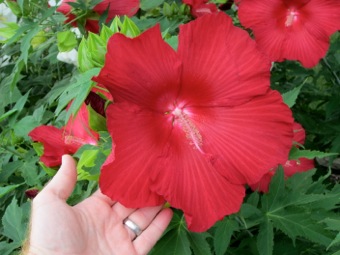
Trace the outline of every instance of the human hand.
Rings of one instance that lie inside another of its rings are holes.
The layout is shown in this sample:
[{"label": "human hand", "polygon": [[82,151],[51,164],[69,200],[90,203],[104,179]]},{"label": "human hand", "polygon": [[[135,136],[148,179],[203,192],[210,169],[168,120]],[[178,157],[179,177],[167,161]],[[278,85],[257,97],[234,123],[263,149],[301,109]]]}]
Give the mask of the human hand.
[{"label": "human hand", "polygon": [[[52,255],[56,254],[69,255],[111,255],[115,254],[122,255],[134,255],[147,254],[158,240],[169,223],[172,216],[172,211],[168,208],[162,210],[162,206],[134,209],[127,208],[117,202],[112,201],[98,190],[90,197],[78,204],[72,207],[67,204],[66,200],[72,192],[75,185],[77,176],[75,163],[71,156],[64,155],[62,159],[62,166],[54,177],[40,193],[33,200],[29,240],[27,244],[27,255]],[[137,237],[123,222],[127,217],[141,227],[142,233]]]}]

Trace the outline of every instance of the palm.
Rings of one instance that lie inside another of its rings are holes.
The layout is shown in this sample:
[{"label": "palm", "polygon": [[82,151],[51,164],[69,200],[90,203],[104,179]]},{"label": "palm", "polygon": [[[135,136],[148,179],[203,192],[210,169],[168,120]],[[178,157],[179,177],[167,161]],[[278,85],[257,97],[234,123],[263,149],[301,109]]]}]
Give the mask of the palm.
[{"label": "palm", "polygon": [[[73,185],[67,187],[67,183],[74,173],[67,176],[55,177],[47,187],[34,199],[32,217],[32,228],[30,238],[31,251],[38,251],[31,254],[40,254],[39,251],[43,252],[47,251],[51,254],[80,254],[84,255],[89,254],[146,254],[158,239],[166,227],[171,217],[171,210],[163,210],[158,214],[162,207],[143,208],[138,210],[126,208],[119,203],[115,203],[98,191],[89,198],[73,207],[66,204],[65,200],[73,189]],[[126,228],[122,221],[128,217],[133,220],[144,229],[142,234],[135,239],[133,233]],[[61,183],[66,184],[63,188],[58,185]],[[61,167],[60,172],[66,172]],[[54,189],[59,186],[59,191]],[[73,162],[69,158],[67,162]]]}]

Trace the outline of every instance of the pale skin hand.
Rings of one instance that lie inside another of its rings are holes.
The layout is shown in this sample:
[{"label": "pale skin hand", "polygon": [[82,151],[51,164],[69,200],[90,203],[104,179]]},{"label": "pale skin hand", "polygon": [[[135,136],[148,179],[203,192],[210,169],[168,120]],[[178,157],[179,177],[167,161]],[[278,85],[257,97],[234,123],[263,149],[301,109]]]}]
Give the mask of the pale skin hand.
[{"label": "pale skin hand", "polygon": [[[137,209],[132,209],[126,208],[119,203],[112,202],[109,198],[102,194],[99,190],[90,197],[75,206],[71,207],[65,202],[72,192],[76,182],[76,169],[74,160],[69,155],[63,156],[62,165],[56,175],[51,181],[38,195],[33,201],[31,220],[31,227],[26,254],[33,255],[52,255],[56,254],[69,255],[116,255],[134,255],[147,254],[158,240],[169,223],[172,216],[172,212],[169,208],[165,209],[160,206]],[[134,239],[134,233],[123,224],[123,220],[128,217],[140,226],[143,231],[141,235]]]}]

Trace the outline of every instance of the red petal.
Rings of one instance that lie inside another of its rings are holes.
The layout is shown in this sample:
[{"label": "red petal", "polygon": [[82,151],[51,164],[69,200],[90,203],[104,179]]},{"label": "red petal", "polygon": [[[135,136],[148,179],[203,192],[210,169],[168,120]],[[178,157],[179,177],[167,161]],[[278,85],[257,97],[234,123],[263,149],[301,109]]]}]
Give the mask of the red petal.
[{"label": "red petal", "polygon": [[71,117],[65,127],[65,131],[67,136],[65,140],[66,142],[73,143],[78,143],[79,147],[84,144],[89,144],[96,145],[99,138],[99,134],[90,129],[89,124],[89,115],[88,110],[85,103],[83,103],[76,116],[75,117]]},{"label": "red petal", "polygon": [[76,2],[76,0],[63,0],[59,7],[58,6],[57,11],[63,13],[65,15],[71,12],[71,7],[68,3]]},{"label": "red petal", "polygon": [[303,11],[307,13],[309,19],[305,18],[308,23],[309,27],[306,26],[310,33],[314,35],[313,29],[317,29],[322,30],[329,36],[334,33],[340,29],[340,0],[311,0],[303,7]]},{"label": "red petal", "polygon": [[139,0],[103,0],[102,2],[95,6],[93,10],[100,14],[103,14],[109,7],[108,15],[108,19],[112,19],[113,17],[118,15],[121,16],[126,15],[130,17],[137,13],[137,12],[139,8]]},{"label": "red petal", "polygon": [[78,148],[68,148],[64,141],[64,131],[53,126],[39,126],[31,131],[28,135],[30,136],[33,141],[41,142],[44,147],[44,152],[40,159],[46,166],[51,167],[57,166],[61,164],[61,158],[63,154],[74,153]]},{"label": "red petal", "polygon": [[181,97],[185,99],[190,98],[189,104],[193,105],[197,104],[214,106],[215,105],[235,105],[249,100],[249,97],[260,95],[265,93],[269,87],[270,65],[269,61],[256,49],[256,45],[246,32],[239,28],[233,27],[232,20],[225,13],[217,13],[216,14],[206,15],[198,19],[180,27],[178,54],[181,58],[183,62],[183,68]]},{"label": "red petal", "polygon": [[191,12],[194,17],[198,17],[202,16],[206,14],[209,14],[217,12],[218,10],[216,5],[212,3],[208,4],[205,4],[195,5],[191,8]]},{"label": "red petal", "polygon": [[182,0],[182,2],[186,4],[191,6],[204,4],[208,2],[208,0]]},{"label": "red petal", "polygon": [[314,161],[314,160],[303,158],[298,159],[300,160],[288,160],[284,166],[284,172],[286,177],[289,177],[299,172],[304,172],[312,169],[315,168]]},{"label": "red petal", "polygon": [[100,29],[99,22],[99,20],[86,19],[85,28],[88,31],[94,33],[99,33]]},{"label": "red petal", "polygon": [[275,173],[275,171],[273,170],[271,170],[262,177],[260,181],[254,184],[249,185],[252,190],[255,191],[266,193],[269,191],[269,185],[273,176]]},{"label": "red petal", "polygon": [[[66,18],[65,23],[67,23],[71,22],[71,21],[76,19],[76,16],[73,14],[71,12],[72,7],[68,4],[66,3],[76,2],[76,0],[63,0],[59,7],[56,10],[56,11],[61,13],[64,14],[67,19]],[[77,23],[76,21],[71,23],[72,26],[77,27]]]},{"label": "red petal", "polygon": [[174,128],[169,141],[169,146],[162,156],[157,166],[158,172],[153,180],[152,190],[163,196],[170,203],[172,207],[179,208],[184,211],[187,224],[189,230],[200,232],[205,231],[213,225],[217,221],[230,214],[235,213],[239,210],[245,195],[245,190],[243,186],[231,184],[222,176],[216,170],[213,163],[208,155],[204,155],[192,146],[187,140],[185,133],[180,128]]},{"label": "red petal", "polygon": [[325,56],[329,47],[329,37],[324,30],[319,29],[319,27],[314,24],[309,24],[306,22],[303,28],[298,31],[291,33],[287,33],[285,39],[284,46],[281,53],[283,58],[290,60],[296,60],[300,61],[303,66],[307,68],[311,68],[318,64],[319,60]]},{"label": "red petal", "polygon": [[164,199],[149,189],[151,185],[150,177],[153,171],[162,171],[159,169],[155,168],[155,163],[164,146],[165,141],[169,135],[169,129],[164,126],[165,122],[159,115],[152,112],[144,110],[134,105],[127,103],[116,103],[108,107],[107,112],[107,121],[108,128],[114,142],[113,151],[103,166],[101,171],[100,182],[100,187],[103,193],[110,197],[113,201],[118,201],[124,205],[131,208],[160,205],[164,203]]},{"label": "red petal", "polygon": [[[296,173],[300,172],[304,172],[312,169],[315,167],[314,162],[314,161],[309,159],[303,158],[298,159],[300,160],[288,160],[283,167],[284,167],[284,174],[286,178],[290,177]],[[250,185],[251,189],[255,191],[255,190],[266,193],[268,192],[270,183],[272,178],[275,173],[275,171],[270,171],[262,177],[260,181],[254,184]]]},{"label": "red petal", "polygon": [[285,13],[286,8],[282,0],[241,0],[239,3],[238,14],[240,21],[242,25],[248,28],[261,27],[265,27],[266,25],[270,25],[270,27],[275,24],[277,19],[281,19]]},{"label": "red petal", "polygon": [[201,108],[192,108],[193,115],[192,119],[197,122],[196,126],[199,128],[202,135],[203,145],[203,150],[213,156],[215,161],[214,163],[219,172],[231,182],[237,184],[251,184],[256,182],[271,169],[275,167],[279,164],[283,164],[287,161],[289,152],[292,144],[293,132],[292,126],[293,122],[291,111],[282,101],[281,95],[275,91],[272,91],[263,96],[257,97],[244,104],[234,107],[218,107],[209,109]]},{"label": "red petal", "polygon": [[[251,28],[254,32],[255,38],[259,45],[259,48],[269,56],[274,61],[283,61],[284,59],[301,61],[302,65],[308,68],[315,66],[321,58],[325,56],[329,46],[329,36],[340,28],[340,2],[336,0],[321,1],[317,0],[304,1],[306,0],[296,1],[264,0],[242,0],[239,7],[239,17],[242,24],[246,27]],[[287,16],[287,12],[290,7],[294,7],[298,13],[298,17],[291,26],[286,26]]]},{"label": "red petal", "polygon": [[299,123],[295,122],[294,121],[293,128],[294,132],[293,141],[298,143],[300,144],[304,144],[305,140],[305,131],[303,127]]},{"label": "red petal", "polygon": [[155,110],[165,111],[167,107],[163,109],[159,109],[159,105],[165,100],[167,102],[170,97],[173,102],[178,93],[180,82],[180,68],[181,64],[176,55],[175,51],[167,44],[162,39],[159,26],[157,25],[135,38],[128,38],[121,34],[116,34],[111,37],[108,43],[108,52],[106,56],[105,64],[100,73],[94,80],[106,86],[116,101],[126,100]]}]

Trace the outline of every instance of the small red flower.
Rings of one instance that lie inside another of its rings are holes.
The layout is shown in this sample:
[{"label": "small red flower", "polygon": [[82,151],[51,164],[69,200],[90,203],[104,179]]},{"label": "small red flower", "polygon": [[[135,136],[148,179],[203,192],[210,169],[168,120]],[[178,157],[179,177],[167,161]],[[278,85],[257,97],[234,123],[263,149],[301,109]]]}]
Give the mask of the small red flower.
[{"label": "small red flower", "polygon": [[107,124],[114,143],[112,152],[101,169],[100,186],[103,193],[129,207],[140,207],[158,205],[168,201],[173,207],[183,209],[189,229],[193,231],[204,231],[226,215],[237,212],[240,208],[245,192],[244,184],[257,182],[268,170],[280,163],[286,162],[292,139],[292,118],[290,109],[282,102],[281,94],[269,89],[270,63],[257,49],[254,41],[241,29],[233,26],[231,18],[221,12],[202,16],[194,21],[180,27],[178,51],[175,51],[162,39],[159,26],[153,27],[134,39],[128,38],[121,34],[114,34],[109,41],[105,64],[100,73],[94,80],[106,86],[113,96],[115,103],[110,105],[107,110]]},{"label": "small red flower", "polygon": [[298,60],[305,68],[310,68],[316,65],[326,54],[330,44],[329,39],[330,35],[340,29],[340,0],[241,0],[239,6],[239,18],[242,25],[253,30],[255,38],[261,50],[267,54],[273,61],[294,60]]},{"label": "small red flower", "polygon": [[50,167],[59,166],[61,163],[61,159],[62,155],[67,154],[74,154],[82,145],[87,144],[91,144],[96,145],[99,138],[98,134],[90,129],[89,124],[89,120],[88,111],[85,104],[83,104],[75,117],[71,117],[66,126],[60,129],[53,126],[48,126],[44,125],[37,127],[30,132],[29,135],[33,141],[41,142],[44,147],[44,152],[40,159],[46,166]]},{"label": "small red flower", "polygon": [[38,195],[39,191],[38,189],[34,188],[30,189],[29,189],[25,191],[25,194],[27,198],[32,199],[33,199]]},{"label": "small red flower", "polygon": [[[118,15],[125,15],[130,17],[134,15],[138,11],[139,7],[139,0],[103,0],[93,8],[93,13],[89,13],[86,17],[85,28],[88,31],[95,33],[99,33],[99,15],[102,15],[108,8],[108,13],[107,22],[111,20]],[[66,23],[73,21],[71,24],[76,27],[78,26],[76,19],[77,15],[73,11],[72,7],[68,3],[72,2],[76,2],[76,0],[63,0],[61,4],[57,9],[57,11],[63,13],[67,18]]]},{"label": "small red flower", "polygon": [[[283,165],[284,173],[284,174],[286,178],[290,177],[296,173],[303,172],[313,169],[315,167],[314,162],[313,160],[305,158],[301,158],[298,160],[287,160],[287,162]],[[263,177],[258,183],[250,185],[251,189],[266,193],[268,192],[271,180],[275,173],[275,170],[269,172],[265,175]],[[294,135],[293,142],[297,148],[300,145],[304,144],[305,138],[305,131],[302,126],[298,123],[295,122],[293,126],[294,131]]]},{"label": "small red flower", "polygon": [[218,11],[218,9],[216,5],[212,3],[208,3],[208,0],[182,0],[182,2],[190,6],[191,8],[191,12],[192,16],[196,17],[196,18],[206,14],[209,14],[214,13]]},{"label": "small red flower", "polygon": [[111,101],[113,100],[112,96],[106,89],[102,88],[102,86],[98,85],[100,86],[92,88],[85,101],[85,102],[86,105],[90,105],[93,109],[93,110],[104,117],[106,116],[105,110],[107,105],[107,100]]}]

